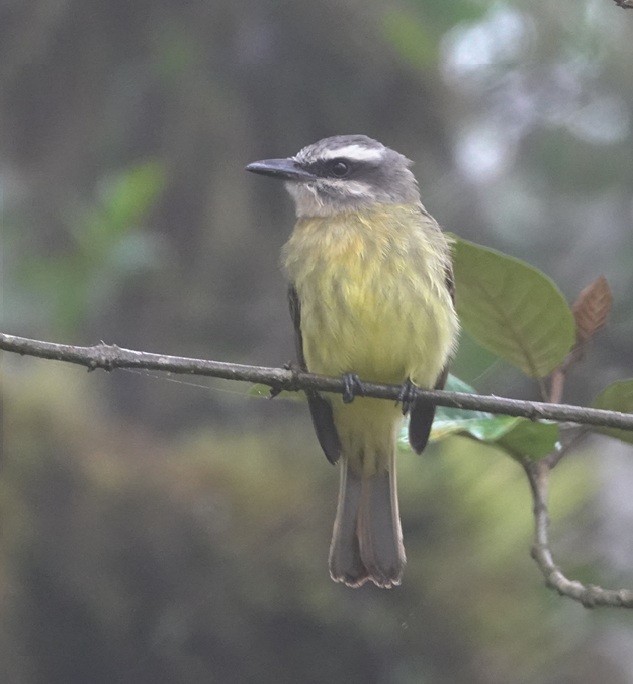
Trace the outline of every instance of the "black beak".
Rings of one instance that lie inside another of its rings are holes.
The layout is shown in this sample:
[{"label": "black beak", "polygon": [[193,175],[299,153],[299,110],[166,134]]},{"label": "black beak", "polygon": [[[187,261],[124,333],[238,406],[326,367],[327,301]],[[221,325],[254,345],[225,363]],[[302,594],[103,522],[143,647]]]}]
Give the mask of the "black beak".
[{"label": "black beak", "polygon": [[266,175],[288,181],[305,181],[315,180],[316,176],[306,170],[296,161],[292,158],[285,158],[283,159],[273,159],[257,161],[249,164],[245,167],[247,171],[259,174]]}]

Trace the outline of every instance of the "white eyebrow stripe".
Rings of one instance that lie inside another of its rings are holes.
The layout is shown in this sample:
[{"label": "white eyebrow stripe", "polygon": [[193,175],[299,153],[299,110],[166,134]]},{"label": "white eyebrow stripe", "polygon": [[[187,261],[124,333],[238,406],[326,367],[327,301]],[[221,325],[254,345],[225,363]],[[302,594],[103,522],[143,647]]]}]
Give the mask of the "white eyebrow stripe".
[{"label": "white eyebrow stripe", "polygon": [[343,158],[361,161],[377,161],[382,159],[384,149],[369,148],[356,144],[352,144],[341,148],[325,150],[320,156],[323,160],[329,160],[339,158]]},{"label": "white eyebrow stripe", "polygon": [[342,179],[338,180],[334,181],[336,185],[341,185],[345,188],[345,193],[356,197],[371,196],[371,189],[369,185],[360,181],[346,181]]}]

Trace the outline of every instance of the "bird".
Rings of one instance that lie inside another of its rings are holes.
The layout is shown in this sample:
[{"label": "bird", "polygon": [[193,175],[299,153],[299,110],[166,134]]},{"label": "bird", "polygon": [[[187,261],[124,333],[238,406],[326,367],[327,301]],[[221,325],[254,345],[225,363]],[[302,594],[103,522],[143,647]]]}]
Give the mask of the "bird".
[{"label": "bird", "polygon": [[[401,584],[406,560],[398,502],[396,476],[396,439],[404,411],[409,413],[408,439],[414,451],[420,454],[427,444],[436,407],[416,397],[415,388],[443,388],[460,329],[455,308],[450,241],[423,205],[410,159],[366,135],[335,135],[304,147],[295,156],[257,161],[247,165],[245,170],[283,180],[295,204],[296,224],[282,251],[282,265],[289,281],[288,295],[299,369],[344,379],[343,395],[306,391],[309,409],[319,443],[330,463],[341,462],[339,495],[329,558],[330,578],[355,589],[368,582],[385,589]],[[401,406],[390,401],[362,396],[363,382],[400,384]]]}]

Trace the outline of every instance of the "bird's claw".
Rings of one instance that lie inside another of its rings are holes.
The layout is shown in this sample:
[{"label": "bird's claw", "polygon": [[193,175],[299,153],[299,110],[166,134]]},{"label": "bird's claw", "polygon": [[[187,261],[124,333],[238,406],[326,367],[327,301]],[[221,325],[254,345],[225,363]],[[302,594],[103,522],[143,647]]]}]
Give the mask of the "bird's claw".
[{"label": "bird's claw", "polygon": [[348,404],[352,402],[357,394],[362,395],[364,394],[364,387],[358,375],[351,373],[347,373],[343,375],[344,390],[342,396],[344,403]]},{"label": "bird's claw", "polygon": [[396,404],[400,403],[402,407],[402,411],[403,415],[407,415],[417,398],[416,387],[410,379],[407,379],[402,385],[396,401]]}]

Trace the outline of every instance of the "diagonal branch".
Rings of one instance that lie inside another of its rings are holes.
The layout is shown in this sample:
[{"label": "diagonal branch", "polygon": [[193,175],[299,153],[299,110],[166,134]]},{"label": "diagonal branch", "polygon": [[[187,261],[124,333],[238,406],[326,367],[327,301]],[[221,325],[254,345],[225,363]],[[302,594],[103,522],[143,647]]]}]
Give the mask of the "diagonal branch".
[{"label": "diagonal branch", "polygon": [[549,542],[548,484],[551,470],[546,460],[534,461],[525,459],[522,464],[530,484],[533,502],[534,530],[534,541],[531,553],[546,581],[547,586],[555,590],[561,595],[566,596],[580,602],[587,608],[602,606],[633,608],[633,591],[626,589],[612,590],[593,585],[585,585],[578,581],[568,579],[554,562]]},{"label": "diagonal branch", "polygon": [[[103,343],[88,347],[59,344],[19,337],[0,333],[0,350],[83,365],[92,371],[98,368],[110,371],[116,368],[130,368],[154,370],[183,374],[207,376],[239,381],[265,384],[276,390],[296,391],[309,389],[337,393],[345,392],[343,380],[296,370],[255,366],[157,354],[125,349]],[[468,393],[417,389],[416,397],[434,404],[467,410],[477,410],[508,415],[526,417],[534,420],[543,419],[633,430],[633,414],[569,405],[529,401]],[[401,394],[401,386],[364,382],[361,395],[397,401]]]}]

